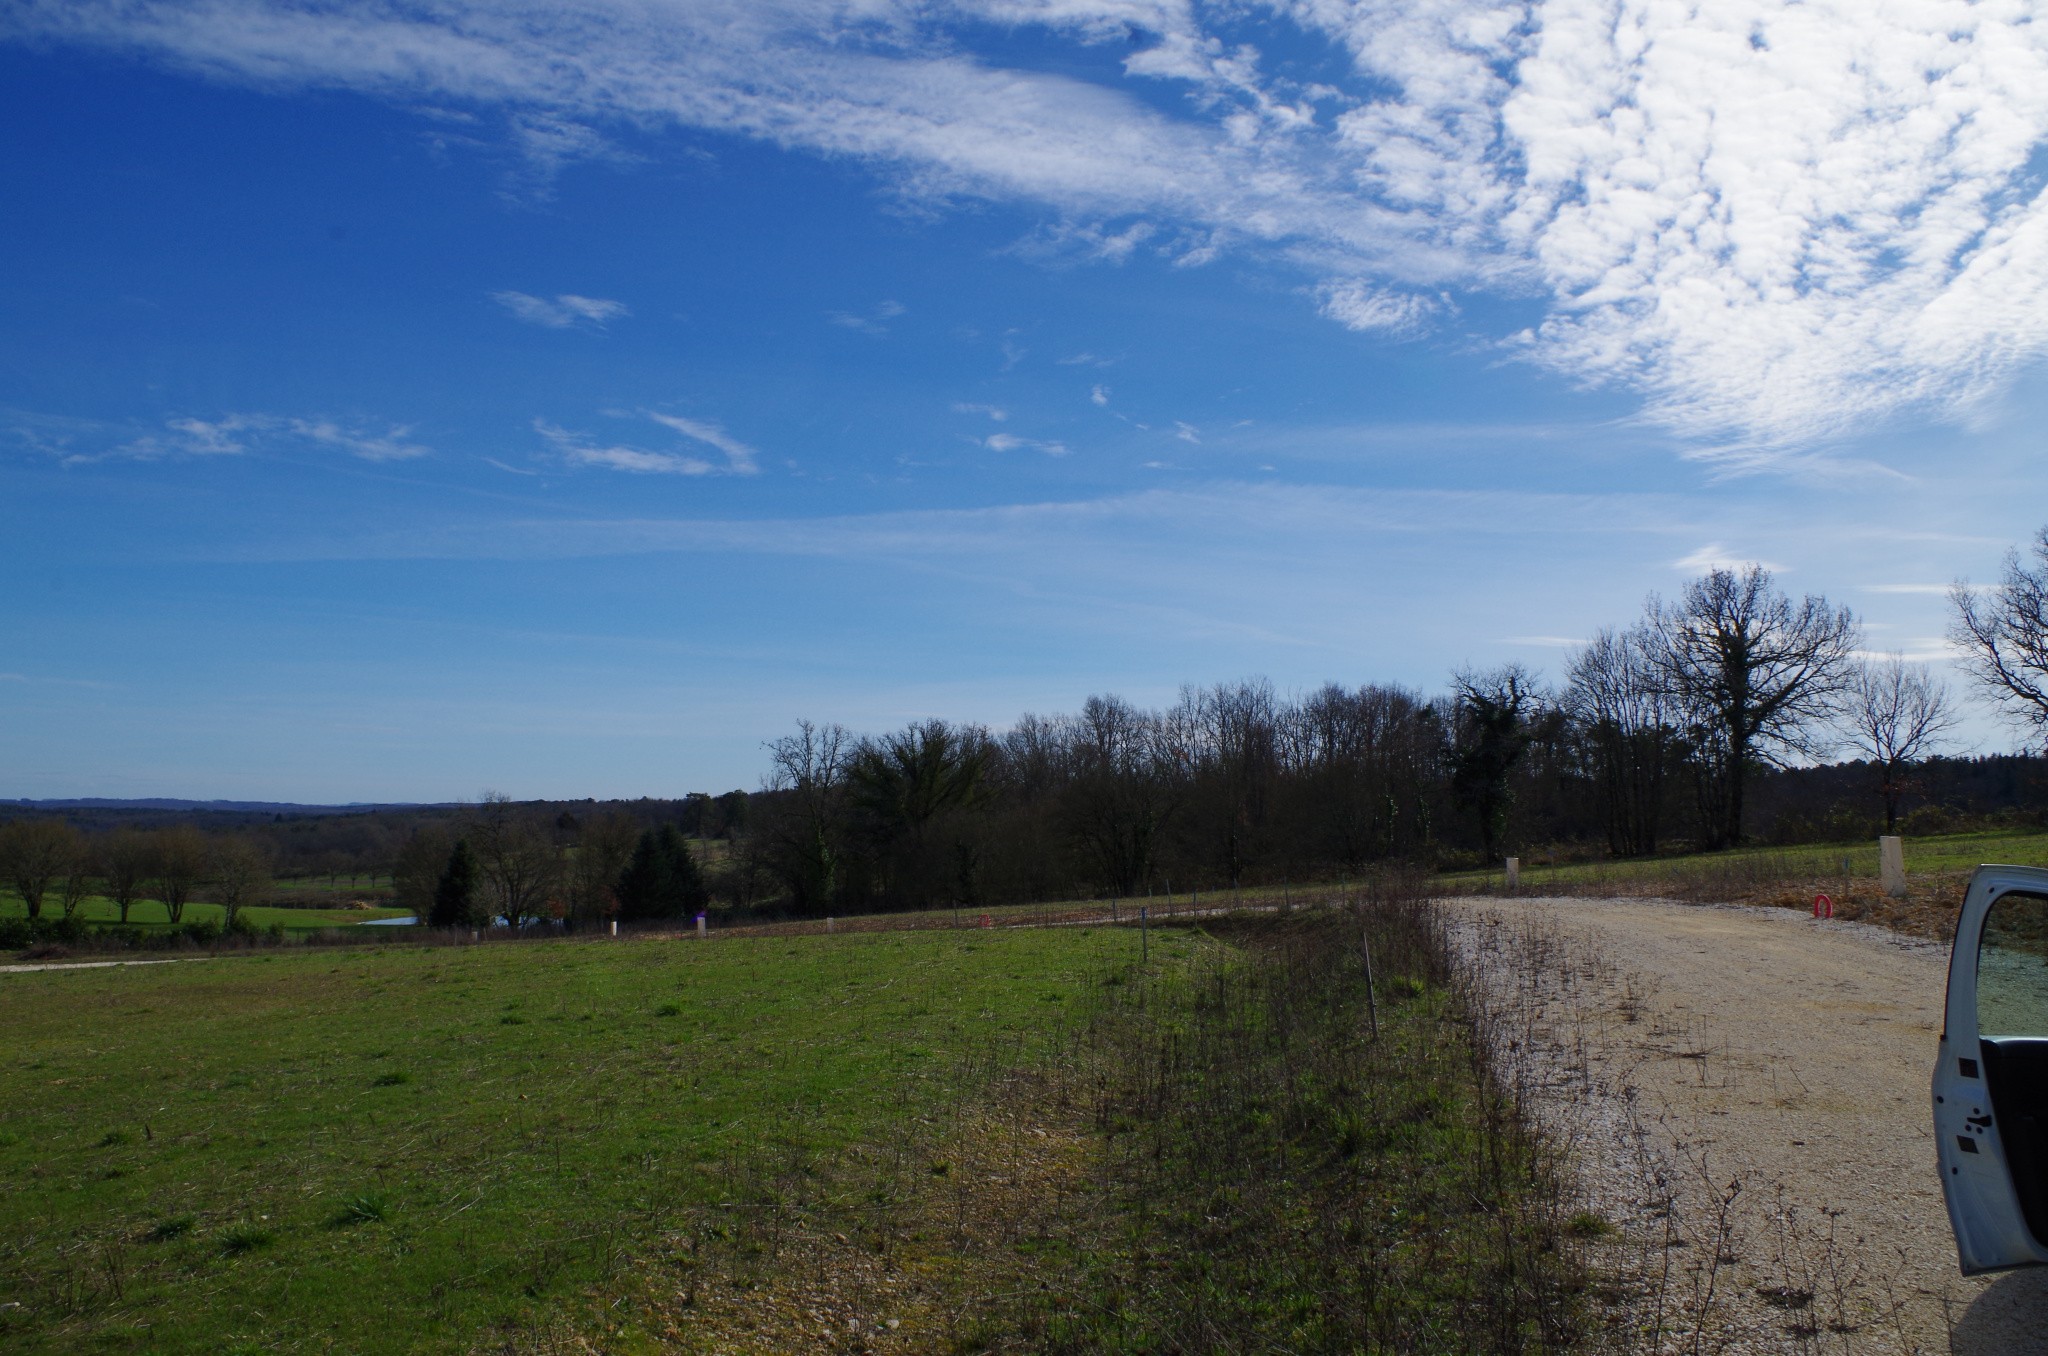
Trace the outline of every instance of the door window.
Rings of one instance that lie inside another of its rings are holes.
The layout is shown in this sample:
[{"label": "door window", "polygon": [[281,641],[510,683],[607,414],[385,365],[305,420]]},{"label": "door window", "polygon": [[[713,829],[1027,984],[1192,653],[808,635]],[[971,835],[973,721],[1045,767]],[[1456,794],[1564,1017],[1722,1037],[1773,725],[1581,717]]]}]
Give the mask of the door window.
[{"label": "door window", "polygon": [[1989,909],[1982,933],[1978,961],[1978,1023],[1980,1035],[1986,1038],[2048,1036],[2048,897],[2014,892],[2000,896]]}]

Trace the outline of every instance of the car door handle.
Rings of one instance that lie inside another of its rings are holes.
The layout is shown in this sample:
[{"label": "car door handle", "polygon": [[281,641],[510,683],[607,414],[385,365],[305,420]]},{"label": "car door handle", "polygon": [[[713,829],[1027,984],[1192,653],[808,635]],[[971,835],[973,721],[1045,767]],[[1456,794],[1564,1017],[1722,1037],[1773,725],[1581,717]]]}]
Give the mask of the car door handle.
[{"label": "car door handle", "polygon": [[1992,1118],[1988,1113],[1975,1116],[1965,1117],[1965,1124],[1981,1131],[1989,1128],[1992,1124]]}]

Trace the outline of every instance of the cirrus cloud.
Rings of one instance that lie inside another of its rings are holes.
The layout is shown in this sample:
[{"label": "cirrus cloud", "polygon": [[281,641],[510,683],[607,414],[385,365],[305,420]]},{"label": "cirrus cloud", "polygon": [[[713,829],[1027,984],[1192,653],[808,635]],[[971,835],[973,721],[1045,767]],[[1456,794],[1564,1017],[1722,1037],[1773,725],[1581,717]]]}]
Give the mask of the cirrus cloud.
[{"label": "cirrus cloud", "polygon": [[757,450],[735,438],[715,423],[652,411],[642,411],[643,417],[699,444],[709,446],[724,454],[724,465],[688,452],[661,451],[605,442],[542,419],[533,420],[533,428],[571,465],[603,468],[637,474],[666,474],[696,476],[720,474],[750,475],[758,473]]},{"label": "cirrus cloud", "polygon": [[[2048,31],[2024,5],[1927,0],[1736,0],[1679,8],[1642,0],[1268,0],[1212,10],[1183,0],[706,0],[679,7],[610,0],[432,0],[340,6],[308,0],[21,0],[0,16],[0,36],[139,53],[204,76],[278,88],[350,88],[409,103],[499,111],[511,129],[552,128],[547,155],[577,155],[578,129],[703,128],[872,165],[899,193],[937,205],[959,196],[1040,204],[1056,215],[1046,248],[1119,262],[1147,253],[1192,267],[1231,252],[1302,273],[1323,314],[1352,328],[1400,339],[1454,312],[1422,298],[1467,292],[1536,303],[1537,322],[1487,339],[1578,382],[1637,390],[1649,416],[1737,464],[1769,464],[1783,451],[1837,438],[1907,409],[1962,415],[2048,351]],[[1092,78],[1009,65],[973,49],[993,23],[1076,46],[1123,44],[1120,69]],[[504,294],[500,303],[539,324],[604,323],[570,298]],[[1312,86],[1284,74],[1311,44],[1337,54],[1342,73]],[[1188,94],[1177,106],[1147,96],[1147,85]]]},{"label": "cirrus cloud", "polygon": [[581,324],[601,328],[610,321],[630,315],[630,309],[623,303],[614,300],[561,293],[550,300],[510,289],[490,293],[491,298],[520,320],[546,328],[567,328]]},{"label": "cirrus cloud", "polygon": [[0,424],[0,431],[71,466],[119,460],[146,461],[200,457],[232,457],[253,454],[289,454],[315,448],[337,450],[369,462],[410,460],[431,455],[432,449],[413,441],[411,425],[347,423],[328,416],[298,417],[256,412],[230,412],[211,418],[175,415],[156,424],[55,418],[11,412]]}]

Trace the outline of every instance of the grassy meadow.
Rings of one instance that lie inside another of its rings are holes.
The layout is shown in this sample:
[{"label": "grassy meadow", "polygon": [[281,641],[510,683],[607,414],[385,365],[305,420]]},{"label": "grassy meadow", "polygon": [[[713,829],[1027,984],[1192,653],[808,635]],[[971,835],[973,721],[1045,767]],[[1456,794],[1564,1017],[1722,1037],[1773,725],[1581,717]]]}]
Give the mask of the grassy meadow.
[{"label": "grassy meadow", "polygon": [[[388,889],[377,891],[331,888],[324,880],[280,880],[272,887],[271,896],[283,905],[249,905],[240,911],[260,931],[276,926],[288,932],[307,932],[347,926],[377,919],[405,916],[407,911],[373,902],[389,894]],[[142,935],[172,931],[167,907],[157,899],[137,899],[130,905],[129,927]],[[75,915],[87,924],[97,927],[118,925],[120,912],[113,900],[95,894],[80,901]],[[226,911],[218,904],[191,900],[185,905],[180,926],[196,923],[224,924]],[[0,919],[26,917],[26,905],[17,891],[0,887]],[[42,916],[48,920],[62,915],[55,894],[46,897]]]},{"label": "grassy meadow", "polygon": [[574,943],[246,954],[142,968],[15,974],[0,979],[0,1020],[11,1039],[0,1085],[0,1345],[11,1351],[248,1351],[544,1349],[562,1332],[602,1332],[608,1350],[654,1349],[633,1278],[693,1209],[773,1206],[778,1176],[859,1145],[905,1145],[987,1051],[1028,1056],[1105,972],[1136,955],[1140,938],[1103,929],[756,940]]},{"label": "grassy meadow", "polygon": [[[1990,831],[1903,838],[1908,891],[1904,898],[1890,898],[1881,890],[1876,839],[1784,847],[1754,846],[1718,852],[1614,861],[1550,862],[1539,854],[1522,858],[1519,892],[1526,895],[1653,896],[1705,903],[1739,903],[1807,911],[1818,893],[1830,896],[1836,917],[1872,923],[1937,942],[1951,938],[1970,873],[1981,864],[2048,866],[2048,831]],[[1432,884],[1440,894],[1502,893],[1507,887],[1502,869],[1442,874]]]},{"label": "grassy meadow", "polygon": [[[1582,1270],[1564,1226],[1557,1163],[1521,1123],[1485,1055],[1484,1018],[1467,1005],[1469,979],[1426,904],[1381,899],[1361,913],[1328,909],[1222,917],[1201,925],[1219,944],[1194,953],[1174,987],[1115,988],[1098,1025],[1098,1057],[1119,1072],[1100,1081],[1101,1162],[1096,1183],[1108,1228],[1084,1236],[1075,1253],[1083,1303],[1065,1303],[1047,1350],[1133,1352],[1548,1352],[1569,1349],[1582,1330]],[[1378,985],[1367,983],[1361,937],[1369,939]]]},{"label": "grassy meadow", "polygon": [[[1451,960],[1426,904],[1394,902],[1196,920],[1150,929],[1075,926],[245,952],[152,966],[0,975],[0,1011],[14,1056],[0,1073],[0,1347],[10,1351],[319,1352],[1153,1352],[1197,1348],[1228,1331],[1264,1350],[1561,1350],[1574,1319],[1576,1278],[1540,1157],[1488,1075]],[[1361,967],[1361,925],[1380,965],[1376,1006]]]},{"label": "grassy meadow", "polygon": [[[1662,883],[1678,894],[1724,883],[1737,888],[1758,882],[1793,878],[1875,883],[1879,874],[1878,846],[1874,837],[1845,842],[1784,846],[1752,846],[1711,853],[1682,854],[1644,859],[1548,862],[1538,853],[1521,859],[1521,888],[1548,893],[1633,893]],[[1970,871],[1984,863],[2048,866],[2048,831],[1992,831],[1903,839],[1907,875],[1942,875]],[[1501,868],[1443,874],[1438,881],[1444,890],[1501,888],[1505,882]]]},{"label": "grassy meadow", "polygon": [[[406,911],[388,907],[356,908],[282,907],[250,905],[239,911],[253,927],[263,931],[277,925],[287,932],[306,932],[349,926],[378,919],[406,916]],[[129,927],[142,935],[173,931],[165,905],[148,899],[130,905]],[[81,902],[75,914],[89,926],[118,926],[119,909],[111,900],[94,896]],[[224,924],[226,911],[219,905],[196,901],[185,904],[181,926],[197,923]],[[26,908],[18,893],[0,891],[0,918],[20,918],[26,916]],[[50,901],[46,901],[42,916],[53,919],[62,912]]]}]

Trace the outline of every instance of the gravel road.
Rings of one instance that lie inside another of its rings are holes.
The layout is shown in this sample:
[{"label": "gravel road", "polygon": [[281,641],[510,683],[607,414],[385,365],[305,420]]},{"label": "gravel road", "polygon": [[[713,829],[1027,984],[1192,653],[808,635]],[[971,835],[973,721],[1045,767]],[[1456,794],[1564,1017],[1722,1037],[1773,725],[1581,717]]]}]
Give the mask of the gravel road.
[{"label": "gravel road", "polygon": [[[1688,1309],[1709,1332],[1699,1350],[1963,1353],[1967,1356],[2048,1354],[2048,1267],[1970,1280],[1960,1277],[1938,1182],[1928,1100],[1946,980],[1946,949],[1859,924],[1815,921],[1793,911],[1632,900],[1457,901],[1504,1000],[1503,1026],[1539,1069],[1537,1103],[1571,1139],[1587,1198],[1624,1227],[1607,1256],[1640,1279],[1662,1273],[1667,1308]],[[1643,1185],[1665,1181],[1684,1227],[1672,1226]],[[1732,1181],[1742,1186],[1726,1211],[1716,1204]]]},{"label": "gravel road", "polygon": [[0,965],[0,974],[142,966],[168,964],[207,958],[203,957],[185,957],[179,958],[75,962],[47,962]]}]

